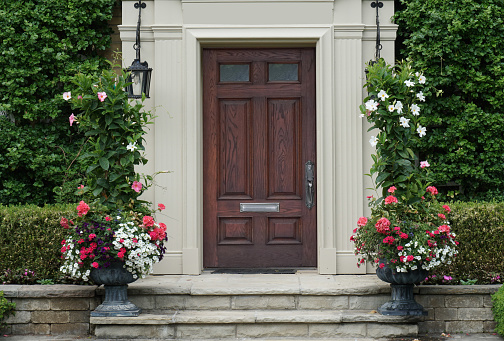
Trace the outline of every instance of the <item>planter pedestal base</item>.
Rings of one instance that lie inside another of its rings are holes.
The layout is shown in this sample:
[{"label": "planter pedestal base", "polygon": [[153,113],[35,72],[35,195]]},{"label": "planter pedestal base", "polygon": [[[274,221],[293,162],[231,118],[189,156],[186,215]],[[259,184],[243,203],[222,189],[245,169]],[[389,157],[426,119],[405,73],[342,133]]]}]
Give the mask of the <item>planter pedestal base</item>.
[{"label": "planter pedestal base", "polygon": [[141,309],[129,301],[127,297],[127,289],[128,285],[104,285],[105,289],[105,298],[102,304],[98,306],[95,310],[91,312],[91,317],[136,317],[141,313]]},{"label": "planter pedestal base", "polygon": [[391,296],[392,300],[383,304],[379,309],[378,307],[378,312],[383,315],[404,316],[410,315],[415,316],[426,316],[428,312],[424,310],[422,305],[421,305],[414,300],[413,290],[414,284],[391,284]]}]

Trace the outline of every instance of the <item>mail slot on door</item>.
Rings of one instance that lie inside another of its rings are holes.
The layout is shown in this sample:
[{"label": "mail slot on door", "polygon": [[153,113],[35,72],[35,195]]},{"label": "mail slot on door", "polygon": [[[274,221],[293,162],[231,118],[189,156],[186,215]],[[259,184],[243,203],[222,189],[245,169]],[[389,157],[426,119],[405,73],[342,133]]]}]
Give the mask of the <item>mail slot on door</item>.
[{"label": "mail slot on door", "polygon": [[279,212],[279,203],[240,203],[240,212]]}]

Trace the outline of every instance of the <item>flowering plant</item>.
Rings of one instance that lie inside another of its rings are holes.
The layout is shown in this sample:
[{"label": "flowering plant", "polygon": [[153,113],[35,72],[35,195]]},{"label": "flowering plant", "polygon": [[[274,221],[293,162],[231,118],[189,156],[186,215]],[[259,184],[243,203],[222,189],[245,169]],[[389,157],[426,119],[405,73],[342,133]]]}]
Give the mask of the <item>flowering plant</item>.
[{"label": "flowering plant", "polygon": [[[64,263],[59,270],[73,278],[88,281],[92,270],[109,267],[112,263],[122,262],[125,269],[132,273],[134,279],[144,277],[152,271],[153,264],[161,259],[166,251],[162,243],[167,240],[165,224],[156,222],[151,214],[150,203],[138,198],[148,185],[143,185],[139,174],[135,172],[135,166],[145,164],[147,160],[142,152],[146,125],[151,123],[152,114],[148,111],[143,111],[143,101],[129,101],[126,91],[128,74],[124,72],[119,76],[112,70],[104,70],[98,78],[89,75],[77,74],[73,80],[75,88],[63,94],[63,99],[69,102],[74,111],[69,118],[70,127],[78,122],[78,129],[82,130],[88,138],[89,147],[87,153],[81,156],[95,161],[86,171],[87,183],[78,187],[77,194],[84,196],[77,207],[77,216],[70,218],[63,217],[60,222],[63,228],[69,229],[69,234],[62,242],[61,252]],[[164,205],[158,204],[158,210],[165,209]],[[148,176],[143,179],[148,181],[153,179]]]},{"label": "flowering plant", "polygon": [[[61,253],[64,263],[59,270],[73,278],[88,281],[92,269],[108,268],[112,262],[124,262],[124,267],[133,274],[133,278],[143,278],[152,271],[153,264],[161,260],[165,252],[163,241],[167,240],[166,233],[166,225],[162,223],[157,223],[151,215],[142,216],[134,212],[124,212],[118,211],[108,215],[104,215],[102,210],[94,210],[82,200],[77,207],[77,217],[70,220],[64,217],[59,221],[63,227],[69,230],[66,239],[62,241]],[[160,204],[159,211],[165,208]]]},{"label": "flowering plant", "polygon": [[374,181],[374,189],[382,187],[382,196],[376,198],[369,196],[371,211],[371,218],[360,217],[350,239],[355,243],[355,253],[363,256],[358,259],[358,266],[367,261],[378,263],[380,267],[386,266],[380,259],[386,260],[388,267],[398,272],[407,272],[411,270],[422,269],[429,270],[444,263],[451,263],[451,257],[456,256],[456,245],[455,236],[451,231],[446,215],[452,210],[447,205],[441,206],[436,199],[438,192],[434,186],[428,186],[428,161],[419,161],[414,150],[416,140],[426,135],[426,129],[422,124],[422,120],[420,102],[424,102],[431,90],[425,87],[426,77],[420,73],[412,71],[410,62],[405,61],[392,68],[383,59],[369,65],[366,85],[369,95],[360,107],[362,117],[366,117],[371,124],[370,130],[375,129],[379,132],[370,139],[371,146],[376,147],[376,155],[371,155],[374,162],[369,175]]}]

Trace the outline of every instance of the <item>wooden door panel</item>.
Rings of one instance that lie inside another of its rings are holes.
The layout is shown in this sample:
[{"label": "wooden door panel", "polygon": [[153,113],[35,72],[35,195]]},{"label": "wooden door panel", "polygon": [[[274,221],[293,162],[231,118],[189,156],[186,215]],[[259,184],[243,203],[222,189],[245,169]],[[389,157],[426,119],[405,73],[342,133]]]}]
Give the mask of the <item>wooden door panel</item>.
[{"label": "wooden door panel", "polygon": [[300,101],[298,98],[292,99],[274,99],[268,98],[268,130],[269,132],[267,149],[269,157],[268,164],[268,182],[269,188],[268,199],[301,199],[300,194],[300,172],[302,169],[300,162],[301,155],[300,154],[301,148],[300,144],[301,138],[301,128]]},{"label": "wooden door panel", "polygon": [[[317,246],[316,241],[316,206],[309,210],[305,204],[304,164],[309,160],[315,163],[315,78],[314,49],[301,48],[297,49],[203,49],[203,101],[204,109],[203,128],[204,200],[203,204],[204,216],[203,239],[204,267],[316,267]],[[268,63],[297,63],[299,70],[298,80],[270,81]],[[240,212],[240,203],[271,204],[279,206],[279,212]],[[250,73],[235,80],[228,74],[221,80],[219,73],[223,64],[228,72],[235,65],[248,65]]]},{"label": "wooden door panel", "polygon": [[220,189],[219,199],[252,199],[252,181],[253,176],[251,166],[252,159],[251,150],[252,145],[251,136],[252,132],[249,127],[252,109],[252,104],[250,99],[222,99],[219,104],[219,108],[221,121],[219,126],[221,139],[220,141],[221,151],[218,164]]}]

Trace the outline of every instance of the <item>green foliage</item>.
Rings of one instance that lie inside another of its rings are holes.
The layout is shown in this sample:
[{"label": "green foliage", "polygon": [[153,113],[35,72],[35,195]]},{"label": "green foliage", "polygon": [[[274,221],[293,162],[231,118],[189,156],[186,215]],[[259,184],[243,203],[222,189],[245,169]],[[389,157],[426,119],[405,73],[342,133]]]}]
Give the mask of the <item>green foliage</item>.
[{"label": "green foliage", "polygon": [[104,205],[112,209],[121,209],[125,206],[138,205],[130,209],[138,210],[144,203],[137,199],[142,192],[141,188],[135,189],[131,186],[135,183],[139,186],[140,175],[135,172],[134,165],[146,164],[147,160],[142,153],[146,125],[151,123],[152,113],[143,109],[143,100],[129,101],[127,94],[123,89],[131,83],[127,83],[128,74],[124,72],[119,76],[112,70],[104,70],[99,77],[80,74],[73,78],[73,82],[76,87],[71,91],[65,93],[75,112],[79,128],[89,139],[90,147],[88,151],[82,158],[88,158],[93,161],[86,171],[88,180],[83,192],[98,200],[99,204]]},{"label": "green foliage", "polygon": [[0,128],[2,139],[0,146],[0,204],[13,205],[27,203],[39,205],[56,201],[61,202],[75,202],[77,198],[74,193],[78,185],[84,181],[84,171],[80,170],[87,164],[75,160],[73,167],[67,168],[77,156],[84,140],[80,135],[72,136],[68,130],[68,119],[60,119],[52,120],[51,124],[37,123],[30,127],[18,126],[5,116],[0,116]]},{"label": "green foliage", "polygon": [[423,117],[420,113],[419,102],[431,93],[425,86],[425,77],[419,73],[414,72],[409,61],[399,62],[394,68],[382,59],[368,65],[366,87],[369,95],[364,100],[365,104],[360,106],[361,114],[372,124],[368,131],[378,131],[376,138],[371,137],[370,143],[376,147],[376,155],[372,155],[374,163],[370,171],[371,176],[376,176],[376,186],[381,187],[385,197],[389,187],[396,186],[396,191],[395,195],[401,200],[409,203],[417,201],[425,194],[427,170],[420,171],[419,167],[415,164],[416,156],[414,148],[417,140],[424,136],[425,132],[419,133],[423,128]]},{"label": "green foliage", "polygon": [[423,159],[429,160],[433,174],[433,181],[441,191],[443,184],[455,183],[461,186],[462,192],[457,186],[444,189],[445,195],[450,189],[457,200],[467,200],[497,198],[501,201],[504,196],[504,165],[502,153],[504,146],[504,117],[503,113],[504,99],[504,52],[501,47],[504,40],[504,8],[502,0],[462,1],[454,1],[434,0],[430,1],[414,0],[402,0],[394,19],[399,26],[399,38],[404,40],[401,52],[404,57],[411,58],[414,62],[413,66],[424,71],[429,77],[430,85],[444,92],[442,97],[434,98],[425,105],[427,116],[426,126],[432,133],[419,143],[420,153]]},{"label": "green foliage", "polygon": [[61,227],[60,222],[61,217],[75,212],[75,205],[48,205],[40,207],[34,205],[14,206],[0,206],[0,252],[0,283],[27,284],[34,284],[36,280],[49,279],[60,279],[59,269],[62,264],[60,257],[61,240],[63,240],[67,231]]},{"label": "green foliage", "polygon": [[16,315],[14,310],[16,306],[16,304],[8,301],[4,296],[4,295],[3,291],[0,291],[0,331],[4,326],[5,328],[5,323],[3,320],[7,318],[12,315]]},{"label": "green foliage", "polygon": [[496,293],[492,295],[492,310],[494,317],[494,319],[497,324],[495,330],[498,334],[504,337],[504,286],[501,286]]},{"label": "green foliage", "polygon": [[[116,0],[71,0],[63,1],[41,0],[21,0],[17,1],[5,1],[0,8],[0,70],[0,129],[2,133],[2,143],[0,147],[0,205],[27,203],[41,206],[47,203],[75,201],[73,193],[82,179],[86,165],[73,160],[78,154],[82,145],[82,136],[68,133],[68,118],[70,111],[68,104],[54,95],[61,93],[70,78],[79,72],[95,73],[107,66],[106,59],[97,55],[110,45],[110,35],[112,31],[107,22],[112,16],[112,10]],[[74,166],[67,171],[70,165]]]},{"label": "green foliage", "polygon": [[475,281],[479,284],[489,284],[502,283],[504,279],[504,203],[490,202],[456,202],[448,204],[453,209],[449,217],[452,232],[456,234],[458,243],[458,255],[453,260],[452,264],[443,266],[435,270],[432,274],[436,276],[437,280],[429,280],[428,283],[440,283],[444,275],[450,275],[453,279],[453,284],[471,281]]}]

